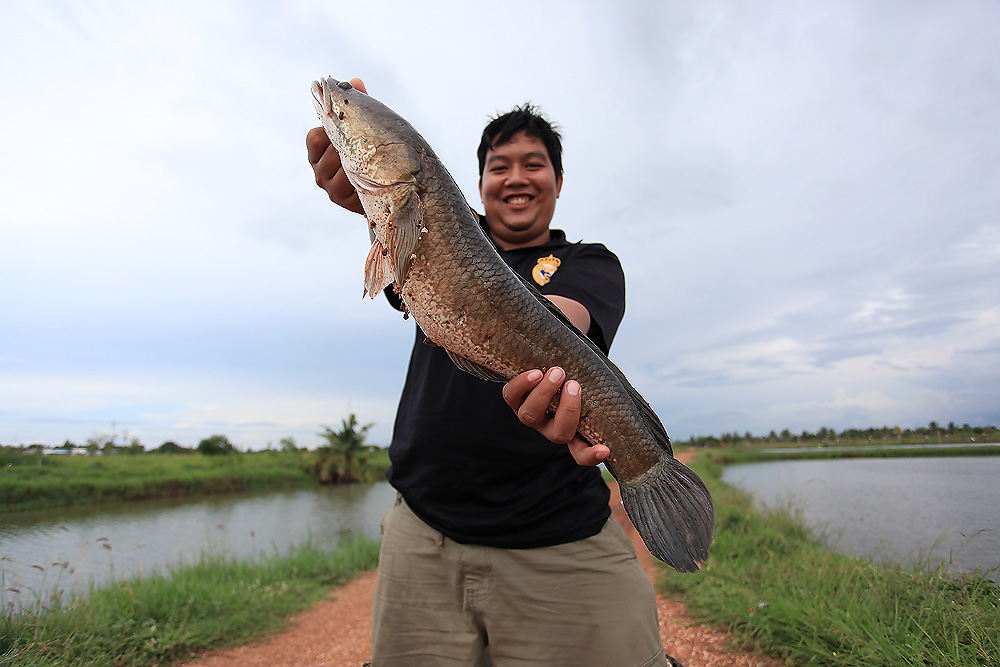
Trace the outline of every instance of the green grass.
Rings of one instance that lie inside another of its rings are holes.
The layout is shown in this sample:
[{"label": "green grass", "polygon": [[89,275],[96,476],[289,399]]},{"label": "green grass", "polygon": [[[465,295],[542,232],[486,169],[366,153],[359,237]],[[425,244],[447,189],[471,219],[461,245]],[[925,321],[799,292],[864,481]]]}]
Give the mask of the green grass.
[{"label": "green grass", "polygon": [[150,667],[185,660],[209,648],[241,645],[284,628],[288,615],[305,608],[323,598],[330,589],[377,564],[378,543],[362,537],[343,544],[332,553],[306,543],[286,553],[262,556],[259,561],[240,561],[204,556],[198,564],[171,569],[167,574],[132,579],[93,589],[84,597],[65,603],[40,601],[36,608],[13,616],[0,617],[0,667]]},{"label": "green grass", "polygon": [[848,447],[817,447],[791,452],[767,452],[767,448],[753,447],[732,447],[704,449],[700,451],[714,462],[721,465],[730,465],[753,462],[766,461],[809,459],[870,458],[902,458],[956,456],[993,456],[1000,455],[1000,445],[978,446],[941,446],[929,445],[913,448],[886,445],[874,446],[870,449],[852,449]]},{"label": "green grass", "polygon": [[788,510],[755,510],[750,495],[720,481],[721,467],[701,453],[692,465],[708,484],[716,504],[716,535],[708,562],[700,575],[681,575],[664,568],[659,586],[666,594],[680,594],[696,618],[733,632],[745,647],[786,657],[788,664],[841,666],[1000,665],[1000,588],[984,576],[954,576],[931,564],[903,567],[835,554],[823,548]]},{"label": "green grass", "polygon": [[198,454],[154,454],[69,457],[43,457],[25,456],[23,464],[0,468],[0,512],[84,504],[243,491],[289,488],[317,484],[316,477],[307,471],[314,455],[304,452],[267,452],[209,456]]}]

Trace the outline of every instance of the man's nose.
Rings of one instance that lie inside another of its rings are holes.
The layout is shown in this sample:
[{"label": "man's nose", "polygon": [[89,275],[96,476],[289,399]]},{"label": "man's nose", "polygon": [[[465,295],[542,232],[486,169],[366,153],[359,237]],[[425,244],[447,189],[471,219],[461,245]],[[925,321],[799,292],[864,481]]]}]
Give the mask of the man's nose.
[{"label": "man's nose", "polygon": [[526,176],[527,172],[521,166],[512,166],[507,173],[507,184],[520,184],[527,181]]}]

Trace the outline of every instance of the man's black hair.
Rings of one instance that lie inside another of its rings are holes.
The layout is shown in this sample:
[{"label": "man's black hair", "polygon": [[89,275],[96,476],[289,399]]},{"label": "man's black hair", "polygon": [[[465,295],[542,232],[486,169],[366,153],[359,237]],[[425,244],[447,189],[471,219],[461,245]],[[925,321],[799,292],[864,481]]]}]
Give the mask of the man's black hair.
[{"label": "man's black hair", "polygon": [[557,177],[561,176],[563,172],[561,156],[561,137],[554,125],[544,118],[537,108],[529,103],[522,106],[518,106],[506,113],[492,119],[483,131],[481,143],[478,149],[479,171],[481,177],[485,167],[486,155],[490,148],[507,142],[517,133],[523,131],[526,135],[539,139],[545,146]]}]

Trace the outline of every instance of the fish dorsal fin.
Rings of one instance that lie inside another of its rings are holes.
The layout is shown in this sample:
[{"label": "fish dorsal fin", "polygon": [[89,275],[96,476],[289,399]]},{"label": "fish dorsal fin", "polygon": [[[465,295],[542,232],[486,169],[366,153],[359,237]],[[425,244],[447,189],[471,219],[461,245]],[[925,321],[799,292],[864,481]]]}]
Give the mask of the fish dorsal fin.
[{"label": "fish dorsal fin", "polygon": [[515,273],[531,294],[558,319],[569,327],[590,349],[596,353],[623,385],[637,407],[642,418],[652,436],[660,447],[672,456],[672,448],[670,444],[670,439],[662,423],[651,407],[617,367],[595,343],[574,325],[556,305],[535,288],[531,283],[521,276]]},{"label": "fish dorsal fin", "polygon": [[449,350],[445,351],[458,368],[479,378],[488,381],[506,383],[509,379],[483,366],[458,355]]}]

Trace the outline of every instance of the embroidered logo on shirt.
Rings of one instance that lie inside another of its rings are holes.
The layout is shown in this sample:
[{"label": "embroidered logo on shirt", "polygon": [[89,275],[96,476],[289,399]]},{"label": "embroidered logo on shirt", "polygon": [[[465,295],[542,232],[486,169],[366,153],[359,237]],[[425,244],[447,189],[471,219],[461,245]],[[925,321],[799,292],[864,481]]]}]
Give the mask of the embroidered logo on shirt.
[{"label": "embroidered logo on shirt", "polygon": [[535,282],[540,286],[546,285],[550,280],[552,276],[558,269],[562,261],[551,254],[538,259],[536,265],[532,270],[532,276]]}]

